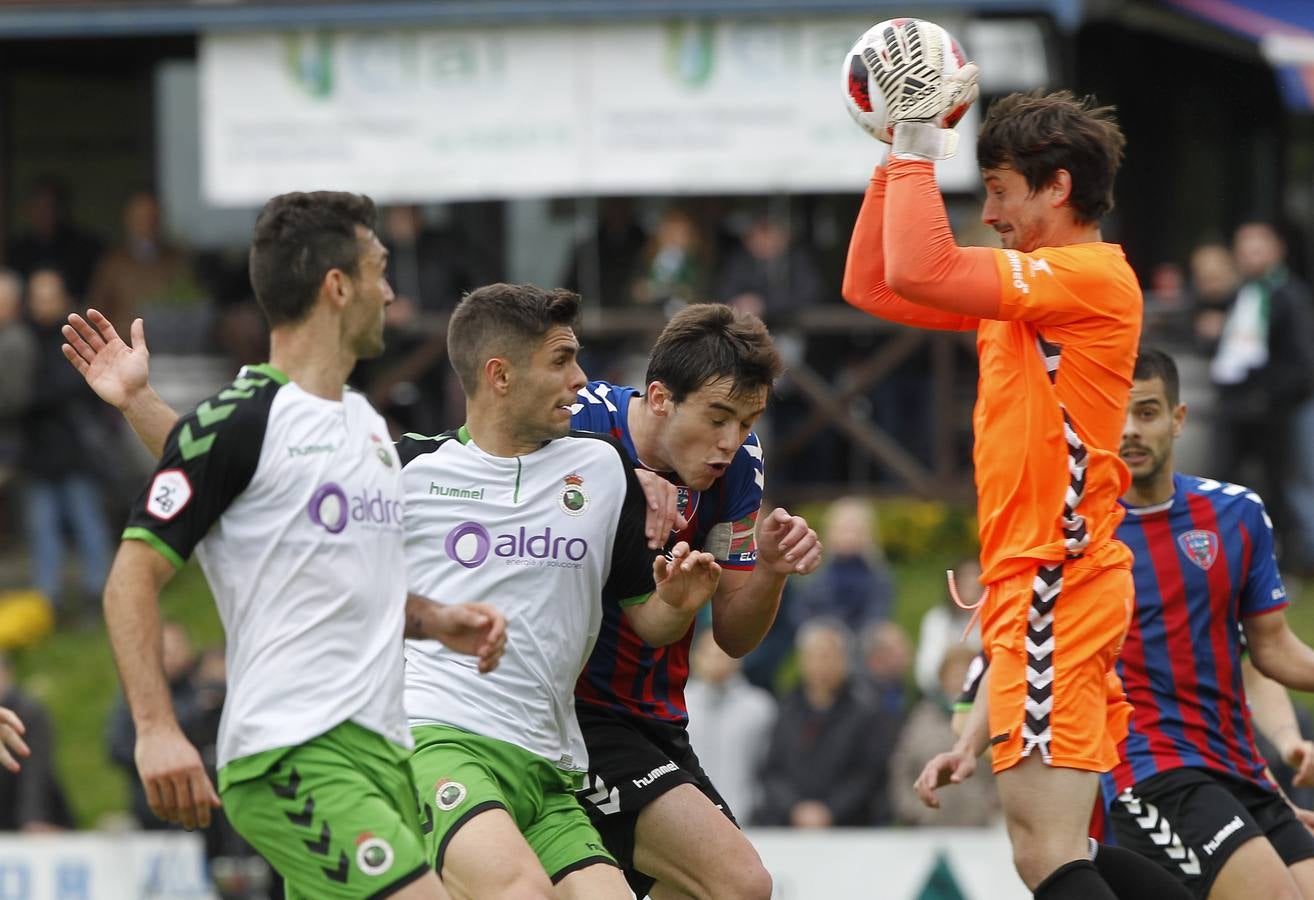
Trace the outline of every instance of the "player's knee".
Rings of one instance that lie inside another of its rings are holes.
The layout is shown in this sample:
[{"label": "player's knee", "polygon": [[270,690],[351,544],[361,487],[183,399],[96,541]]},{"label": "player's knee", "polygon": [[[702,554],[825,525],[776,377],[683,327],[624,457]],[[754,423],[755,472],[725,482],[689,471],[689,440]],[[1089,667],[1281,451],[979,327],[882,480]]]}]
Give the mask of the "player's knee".
[{"label": "player's knee", "polygon": [[726,854],[721,859],[721,865],[705,869],[701,873],[691,872],[685,873],[693,877],[691,882],[681,886],[680,891],[693,897],[697,900],[771,900],[773,889],[773,882],[770,874],[750,846],[748,854]]},{"label": "player's knee", "polygon": [[748,900],[770,900],[773,894],[773,880],[768,870],[759,861],[750,873],[745,885],[745,889],[741,896]]},{"label": "player's knee", "polygon": [[739,861],[711,894],[719,900],[723,897],[732,900],[771,900],[773,889],[773,879],[754,852]]}]

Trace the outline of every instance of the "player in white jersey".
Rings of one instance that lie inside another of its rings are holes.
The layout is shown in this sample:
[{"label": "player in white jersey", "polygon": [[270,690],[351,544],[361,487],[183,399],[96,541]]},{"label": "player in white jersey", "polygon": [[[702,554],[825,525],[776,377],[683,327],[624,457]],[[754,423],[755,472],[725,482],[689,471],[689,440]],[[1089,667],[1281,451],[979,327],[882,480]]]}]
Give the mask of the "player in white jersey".
[{"label": "player in white jersey", "polygon": [[[359,394],[343,388],[356,359],[381,352],[384,310],[393,297],[384,275],[386,253],[373,232],[374,206],[365,196],[325,193],[281,195],[268,202],[257,221],[250,259],[252,285],[271,328],[271,363],[245,368],[237,380],[167,430],[155,475],[134,507],[104,593],[106,622],[137,733],[136,761],[152,810],[167,820],[203,827],[220,801],[196,753],[177,725],[161,663],[158,592],[194,550],[201,562],[227,632],[228,696],[219,732],[219,783],[229,821],[283,874],[291,898],[447,897],[425,858],[406,756],[411,743],[402,706],[402,664],[396,647],[403,634],[441,641],[479,657],[470,664],[491,671],[502,653],[505,621],[497,609],[481,604],[444,606],[407,592],[404,570],[400,468],[382,419]],[[103,397],[114,392],[114,376],[97,357],[99,334],[71,330],[65,352]],[[171,412],[159,403],[142,421],[168,425]]]},{"label": "player in white jersey", "polygon": [[[398,445],[405,467],[407,566],[413,590],[446,597],[477,596],[512,614],[515,622],[503,665],[489,679],[475,677],[468,662],[427,640],[408,645],[406,703],[419,745],[412,761],[430,860],[456,897],[630,897],[624,880],[574,796],[588,759],[574,714],[573,685],[599,631],[604,603],[623,605],[628,622],[654,647],[685,634],[696,611],[714,592],[720,571],[711,554],[690,552],[687,543],[674,546],[671,564],[647,550],[644,497],[624,449],[607,436],[569,432],[571,407],[585,379],[575,360],[578,345],[571,328],[579,303],[575,294],[496,284],[467,296],[449,324],[449,352],[469,394],[467,426],[437,438],[409,436]],[[154,441],[160,402],[147,385],[143,360],[144,335],[134,323],[134,350],[128,350],[101,315],[90,313],[95,329],[75,316],[69,334],[87,345],[82,355],[124,390],[115,399],[149,447]]]},{"label": "player in white jersey", "polygon": [[682,636],[715,589],[721,571],[711,554],[690,551],[687,542],[674,546],[671,562],[647,548],[644,494],[625,451],[609,436],[571,431],[571,406],[586,380],[576,361],[578,343],[572,330],[580,299],[569,291],[499,284],[478,289],[461,301],[448,324],[449,354],[467,396],[467,423],[459,431],[435,438],[407,437],[399,445],[405,467],[407,558],[412,590],[482,598],[515,620],[502,666],[486,679],[475,678],[466,660],[433,642],[407,642],[406,706],[418,746],[412,760],[434,864],[455,896],[474,898],[528,897],[629,898],[625,880],[574,796],[589,763],[575,712],[574,685],[599,633],[605,606],[617,607],[648,644],[662,646]]}]

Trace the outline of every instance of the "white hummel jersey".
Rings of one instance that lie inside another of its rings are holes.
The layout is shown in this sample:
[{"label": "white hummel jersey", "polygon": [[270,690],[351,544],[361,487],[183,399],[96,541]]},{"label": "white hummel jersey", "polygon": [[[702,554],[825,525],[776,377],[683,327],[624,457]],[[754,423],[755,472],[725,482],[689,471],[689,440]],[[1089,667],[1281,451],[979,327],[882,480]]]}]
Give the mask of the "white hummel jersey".
[{"label": "white hummel jersey", "polygon": [[479,675],[476,660],[431,641],[406,641],[405,705],[412,726],[444,724],[520,746],[571,772],[587,769],[587,756],[575,713],[573,694],[576,681],[598,635],[604,604],[622,604],[644,598],[653,591],[652,558],[644,537],[645,501],[629,460],[611,437],[575,432],[520,458],[495,457],[480,449],[463,429],[433,439],[407,435],[397,446],[405,462],[406,560],[411,591],[445,603],[482,600],[500,609],[508,620],[506,652],[494,673]]},{"label": "white hummel jersey", "polygon": [[235,382],[182,418],[171,433],[151,484],[137,503],[123,537],[144,540],[180,566],[195,548],[225,628],[228,691],[219,732],[218,765],[267,750],[300,744],[349,719],[408,749],[412,745],[402,705],[402,639],[406,590],[402,536],[401,467],[383,419],[360,394],[348,390],[340,403],[310,395],[269,365],[245,368]]}]

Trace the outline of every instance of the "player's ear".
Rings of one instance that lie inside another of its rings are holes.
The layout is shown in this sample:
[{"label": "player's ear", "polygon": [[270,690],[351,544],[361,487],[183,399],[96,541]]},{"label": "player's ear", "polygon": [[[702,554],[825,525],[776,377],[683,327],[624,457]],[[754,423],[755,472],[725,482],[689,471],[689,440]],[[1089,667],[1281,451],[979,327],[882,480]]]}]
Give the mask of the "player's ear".
[{"label": "player's ear", "polygon": [[354,287],[349,276],[340,269],[332,268],[326,273],[320,288],[320,296],[327,297],[335,309],[341,310],[349,303]]},{"label": "player's ear", "polygon": [[512,378],[511,367],[506,359],[499,357],[492,357],[485,362],[483,372],[485,384],[498,396],[504,395],[508,389]]},{"label": "player's ear", "polygon": [[656,415],[663,416],[670,412],[672,401],[672,394],[662,381],[654,381],[647,386],[645,399],[649,409]]},{"label": "player's ear", "polygon": [[1172,411],[1173,424],[1172,427],[1172,436],[1175,438],[1180,437],[1187,417],[1187,406],[1183,403],[1179,403]]},{"label": "player's ear", "polygon": [[1056,170],[1050,180],[1042,190],[1049,204],[1054,208],[1061,207],[1069,201],[1072,190],[1072,181],[1070,171],[1061,168]]}]

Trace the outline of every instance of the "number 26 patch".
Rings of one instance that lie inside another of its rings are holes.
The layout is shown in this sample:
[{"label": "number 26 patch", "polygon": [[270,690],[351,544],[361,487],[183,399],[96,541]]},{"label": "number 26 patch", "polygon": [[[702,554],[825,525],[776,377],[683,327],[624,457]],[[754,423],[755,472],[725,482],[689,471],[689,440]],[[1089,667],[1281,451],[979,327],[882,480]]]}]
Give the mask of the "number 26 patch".
[{"label": "number 26 patch", "polygon": [[188,504],[192,496],[193,491],[186,473],[180,469],[169,469],[158,472],[154,477],[149,490],[146,505],[146,511],[156,518],[165,521],[169,521],[181,512]]}]

